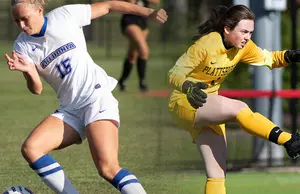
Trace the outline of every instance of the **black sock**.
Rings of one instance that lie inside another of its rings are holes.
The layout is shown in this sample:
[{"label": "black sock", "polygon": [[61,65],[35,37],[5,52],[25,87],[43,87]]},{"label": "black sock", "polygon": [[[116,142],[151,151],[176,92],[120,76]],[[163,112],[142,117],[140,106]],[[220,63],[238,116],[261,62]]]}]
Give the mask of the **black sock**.
[{"label": "black sock", "polygon": [[123,64],[123,69],[121,77],[119,80],[120,83],[122,83],[127,79],[130,74],[132,70],[133,64],[130,63],[128,59],[129,58],[126,58]]},{"label": "black sock", "polygon": [[140,85],[145,83],[146,74],[146,70],[147,60],[146,60],[139,58],[138,57],[137,65],[138,75],[140,83]]}]

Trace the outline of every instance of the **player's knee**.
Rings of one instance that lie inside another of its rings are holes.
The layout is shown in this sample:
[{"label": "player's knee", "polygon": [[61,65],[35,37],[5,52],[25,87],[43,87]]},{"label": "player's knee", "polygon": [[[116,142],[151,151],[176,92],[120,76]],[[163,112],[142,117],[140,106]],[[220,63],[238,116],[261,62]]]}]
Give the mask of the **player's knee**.
[{"label": "player's knee", "polygon": [[137,57],[134,57],[130,56],[132,57],[128,56],[128,59],[129,63],[133,65],[134,64],[137,62]]},{"label": "player's knee", "polygon": [[146,46],[144,49],[143,47],[140,51],[140,58],[145,59],[143,60],[147,60],[149,57],[149,50]]},{"label": "player's knee", "polygon": [[99,175],[107,180],[113,180],[113,179],[120,169],[121,169],[118,163],[119,162],[109,162],[111,163],[105,162],[99,162],[97,166],[98,171]]},{"label": "player's knee", "polygon": [[127,56],[127,58],[130,63],[131,64],[135,64],[137,61],[138,55],[135,53],[133,53],[129,52]]},{"label": "player's knee", "polygon": [[36,155],[38,151],[37,146],[35,146],[34,142],[30,141],[25,141],[21,147],[21,152],[23,156],[27,161],[31,161],[32,156],[35,156]]},{"label": "player's knee", "polygon": [[220,169],[221,170],[216,171],[216,170],[212,173],[207,173],[207,178],[217,179],[221,179],[226,177],[226,172],[224,172],[224,171]]},{"label": "player's knee", "polygon": [[33,150],[31,146],[29,145],[31,144],[25,141],[21,147],[21,152],[24,158],[26,158],[31,154],[29,153],[33,152]]},{"label": "player's knee", "polygon": [[240,111],[246,108],[249,108],[247,104],[245,102],[238,100],[236,100],[233,105],[232,103],[230,107],[229,106],[230,112],[234,118],[237,116]]},{"label": "player's knee", "polygon": [[225,178],[226,176],[226,163],[223,164],[219,163],[220,164],[210,165],[211,166],[207,167],[206,172],[207,178]]}]

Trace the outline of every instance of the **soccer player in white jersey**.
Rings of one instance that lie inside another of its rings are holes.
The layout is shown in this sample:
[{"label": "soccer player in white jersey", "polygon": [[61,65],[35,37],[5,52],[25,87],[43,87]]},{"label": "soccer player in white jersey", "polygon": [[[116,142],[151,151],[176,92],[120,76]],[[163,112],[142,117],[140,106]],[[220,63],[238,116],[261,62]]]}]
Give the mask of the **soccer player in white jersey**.
[{"label": "soccer player in white jersey", "polygon": [[118,81],[107,75],[103,69],[95,64],[88,53],[82,27],[90,24],[92,19],[98,18],[111,12],[129,13],[151,18],[161,23],[167,21],[167,14],[163,9],[155,10],[120,1],[109,1],[83,5],[83,4],[66,5],[56,9],[44,16],[43,11],[44,0],[11,0],[11,8],[14,21],[22,31],[15,42],[12,56],[5,55],[9,69],[22,72],[27,82],[28,89],[34,94],[42,94],[42,84],[40,76],[54,89],[60,102],[60,108],[51,115],[45,118],[29,135],[22,146],[22,153],[32,169],[39,175],[44,183],[57,193],[74,194],[79,193],[68,179],[61,167],[48,153],[55,149],[61,149],[82,141],[87,138],[94,163],[100,175],[113,185],[123,194],[142,194],[146,193],[136,177],[129,171],[119,166],[118,159],[118,132],[119,122],[118,103],[111,93]]}]

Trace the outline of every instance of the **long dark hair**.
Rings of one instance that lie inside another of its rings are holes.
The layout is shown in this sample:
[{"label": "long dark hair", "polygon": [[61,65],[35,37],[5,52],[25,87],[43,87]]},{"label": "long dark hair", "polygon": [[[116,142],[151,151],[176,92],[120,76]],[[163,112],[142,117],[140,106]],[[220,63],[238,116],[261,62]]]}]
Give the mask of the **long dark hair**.
[{"label": "long dark hair", "polygon": [[206,35],[212,32],[218,32],[222,34],[225,26],[229,27],[232,31],[240,21],[245,19],[250,20],[255,20],[255,15],[247,6],[243,5],[235,5],[228,8],[228,7],[221,5],[214,8],[211,12],[211,14],[208,20],[199,26],[198,27],[198,35],[193,38],[194,39],[198,39],[205,35]]}]

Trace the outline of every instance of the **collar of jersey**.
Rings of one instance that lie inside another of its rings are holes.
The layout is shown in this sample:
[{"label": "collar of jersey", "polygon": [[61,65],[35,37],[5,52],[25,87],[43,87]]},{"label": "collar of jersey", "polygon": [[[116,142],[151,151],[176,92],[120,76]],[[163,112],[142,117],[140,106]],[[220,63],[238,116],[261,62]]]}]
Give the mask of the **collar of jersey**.
[{"label": "collar of jersey", "polygon": [[37,37],[41,37],[45,35],[43,34],[45,34],[48,22],[48,21],[47,17],[44,17],[44,23],[41,30],[38,34],[34,34],[30,36]]}]

